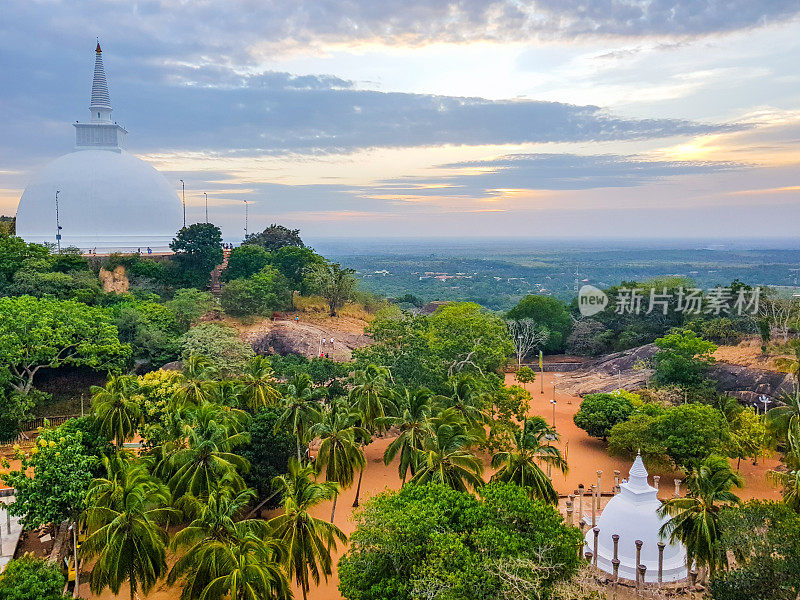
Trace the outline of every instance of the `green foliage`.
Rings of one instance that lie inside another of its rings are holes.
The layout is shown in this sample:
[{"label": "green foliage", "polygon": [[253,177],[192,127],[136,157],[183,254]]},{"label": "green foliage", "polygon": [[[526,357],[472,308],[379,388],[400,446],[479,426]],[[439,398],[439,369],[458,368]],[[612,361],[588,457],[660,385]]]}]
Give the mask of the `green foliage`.
[{"label": "green foliage", "polygon": [[182,356],[185,361],[192,355],[205,357],[223,376],[228,376],[241,373],[249,360],[253,358],[254,354],[251,346],[240,339],[237,330],[231,327],[213,323],[202,323],[189,330],[182,338]]},{"label": "green foliage", "polygon": [[178,269],[178,279],[188,286],[204,289],[208,285],[211,272],[216,265],[220,264],[223,260],[222,240],[221,231],[217,226],[209,223],[196,223],[179,231],[175,239],[170,243],[170,247],[175,253],[173,259]]},{"label": "green foliage", "polygon": [[151,301],[137,301],[132,299],[114,304],[109,309],[115,320],[120,341],[130,345],[133,350],[133,358],[144,361],[149,364],[160,365],[174,360],[180,355],[180,335],[183,331],[174,312],[164,305]]},{"label": "green foliage", "polygon": [[260,271],[269,264],[269,253],[263,248],[256,245],[246,244],[235,248],[231,251],[226,268],[222,275],[223,281],[227,282],[239,279],[247,279]]},{"label": "green foliage", "polygon": [[221,305],[224,311],[233,316],[260,316],[269,315],[274,311],[285,310],[290,306],[291,298],[291,291],[285,278],[273,267],[268,266],[263,269],[248,279],[235,279],[223,287],[220,299]]},{"label": "green foliage", "polygon": [[714,600],[795,600],[800,584],[800,516],[781,503],[758,501],[750,501],[742,506],[723,509],[718,516],[722,532],[721,545],[724,550],[733,554],[735,561],[727,570],[716,572],[710,583],[710,590]]},{"label": "green foliage", "polygon": [[635,455],[640,449],[644,459],[652,464],[664,464],[668,458],[677,468],[688,468],[694,462],[703,459],[712,454],[728,454],[731,442],[730,429],[725,416],[718,410],[708,405],[696,404],[687,404],[653,411],[660,414],[653,416],[639,412],[626,421],[618,423],[611,428],[608,438],[610,453],[630,456]]},{"label": "green foliage", "polygon": [[259,246],[268,251],[273,252],[287,246],[305,247],[299,235],[299,229],[293,230],[277,224],[272,224],[260,233],[253,234],[249,234],[243,243],[246,245],[254,245]]},{"label": "green foliage", "polygon": [[337,310],[345,305],[351,298],[358,280],[354,277],[355,270],[342,268],[340,264],[327,262],[314,265],[308,272],[308,285],[310,290],[322,296],[329,304],[330,316],[337,317]]},{"label": "green foliage", "polygon": [[167,308],[172,311],[180,326],[185,332],[198,319],[214,308],[216,304],[212,295],[208,292],[198,290],[194,288],[183,288],[175,291],[172,299],[166,303]]},{"label": "green foliage", "polygon": [[515,378],[519,383],[524,384],[532,383],[535,381],[536,375],[535,371],[532,368],[525,366],[519,368],[515,374]]},{"label": "green foliage", "polygon": [[507,318],[513,320],[530,319],[534,321],[538,327],[546,329],[549,334],[548,338],[543,347],[544,351],[554,353],[563,351],[567,337],[572,327],[572,319],[566,306],[559,300],[550,296],[528,295],[506,314]]},{"label": "green foliage", "polygon": [[[275,429],[280,415],[276,409],[264,408],[254,414],[249,427],[250,442],[241,448],[241,455],[250,463],[251,467],[245,478],[247,485],[255,489],[258,493],[259,498],[266,499],[271,494],[271,483],[274,478],[286,472],[289,458],[295,454],[295,438],[280,428]],[[279,498],[270,504],[270,508],[277,506]]]},{"label": "green foliage", "polygon": [[576,425],[587,432],[591,436],[606,439],[612,427],[618,423],[626,421],[632,413],[634,409],[633,403],[627,395],[621,391],[606,393],[589,394],[583,397],[579,411],[574,415],[573,420]]},{"label": "green foliage", "polygon": [[21,422],[32,417],[33,413],[31,411],[34,407],[36,403],[34,389],[27,394],[23,394],[16,390],[10,388],[6,389],[6,386],[0,386],[0,441],[5,442],[9,442],[15,439],[21,431]]},{"label": "green foliage", "polygon": [[112,324],[110,316],[103,310],[72,301],[61,301],[23,296],[12,298],[0,298],[0,368],[11,375],[11,385],[20,392],[26,393],[32,388],[35,373],[43,367],[76,366],[87,366],[97,369],[119,369],[130,355],[130,347],[119,342],[116,327]]},{"label": "green foliage", "polygon": [[21,468],[0,476],[8,486],[16,489],[15,502],[9,506],[10,514],[22,516],[25,527],[34,528],[50,524],[57,525],[67,519],[75,519],[85,506],[85,496],[92,479],[92,474],[98,463],[98,458],[90,453],[82,442],[82,432],[62,434],[57,430],[42,430],[29,454],[18,453],[21,459]]},{"label": "green foliage", "polygon": [[727,567],[727,554],[721,551],[719,544],[721,533],[719,518],[719,512],[724,505],[739,504],[739,498],[730,491],[734,487],[742,487],[744,480],[737,474],[733,472],[727,459],[717,455],[710,455],[693,467],[687,478],[688,496],[667,499],[659,509],[659,516],[669,516],[670,520],[662,526],[660,532],[663,537],[668,537],[671,543],[679,541],[686,547],[688,564],[696,562],[698,566],[708,568],[712,574],[720,567]]},{"label": "green foliage", "polygon": [[513,589],[523,597],[548,598],[553,585],[570,577],[580,564],[575,548],[582,543],[579,530],[565,526],[561,517],[553,507],[530,499],[522,488],[506,483],[492,483],[482,488],[480,498],[437,485],[405,486],[398,492],[385,492],[371,498],[357,517],[357,527],[351,538],[350,550],[339,561],[339,591],[350,600],[409,600],[438,589],[433,597],[441,599],[484,600],[513,597]]},{"label": "green foliage", "polygon": [[124,443],[134,437],[142,420],[142,406],[143,396],[139,394],[137,377],[126,375],[110,375],[105,387],[92,386],[92,409],[98,424],[99,432],[106,437],[115,441],[117,449],[121,449]]},{"label": "green foliage", "polygon": [[13,236],[0,236],[0,290],[4,289],[6,285],[12,282],[15,274],[22,268],[24,264],[37,261],[49,261],[50,256],[50,252],[48,248],[39,244],[28,244],[21,238]]},{"label": "green foliage", "polygon": [[0,579],[0,600],[62,600],[62,591],[66,583],[66,578],[57,565],[51,563],[43,558],[38,558],[26,553],[23,557],[11,561],[7,564]]},{"label": "green foliage", "polygon": [[673,384],[682,385],[690,385],[702,383],[707,367],[714,362],[713,353],[718,349],[716,345],[700,337],[693,331],[687,329],[670,333],[654,341],[659,349],[653,360],[655,368],[654,379],[658,384],[665,385]]},{"label": "green foliage", "polygon": [[307,275],[313,268],[325,265],[325,259],[309,248],[305,247],[289,245],[274,251],[269,255],[269,263],[283,275],[289,283],[290,289],[298,291],[302,294],[306,294],[310,291]]},{"label": "green foliage", "polygon": [[101,286],[97,277],[88,270],[80,271],[59,272],[50,270],[53,266],[51,261],[27,265],[14,274],[13,284],[7,290],[12,295],[29,295],[37,297],[50,297],[60,299],[71,299],[90,304],[95,304],[102,294]]}]

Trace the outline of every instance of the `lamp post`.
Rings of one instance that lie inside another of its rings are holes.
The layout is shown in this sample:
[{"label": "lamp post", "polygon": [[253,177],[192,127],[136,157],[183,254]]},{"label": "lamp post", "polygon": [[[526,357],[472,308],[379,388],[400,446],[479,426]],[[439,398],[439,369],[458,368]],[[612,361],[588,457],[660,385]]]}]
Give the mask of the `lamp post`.
[{"label": "lamp post", "polygon": [[60,193],[60,190],[56,190],[55,195],[55,200],[56,220],[57,228],[56,239],[57,243],[58,253],[61,254],[61,228],[60,223],[58,197]]},{"label": "lamp post", "polygon": [[72,531],[73,536],[73,549],[75,577],[75,585],[74,594],[75,598],[79,598],[79,571],[78,558],[77,535],[77,523],[70,525],[69,530]]},{"label": "lamp post", "polygon": [[186,226],[186,214],[185,191],[185,183],[183,179],[179,179],[182,185],[182,194],[183,216],[183,227],[185,230]]},{"label": "lamp post", "polygon": [[245,221],[244,234],[245,242],[248,236],[248,207],[249,203],[248,200],[243,200],[243,201],[245,205]]},{"label": "lamp post", "polygon": [[205,222],[208,223],[208,197],[206,192],[204,192],[205,202]]}]

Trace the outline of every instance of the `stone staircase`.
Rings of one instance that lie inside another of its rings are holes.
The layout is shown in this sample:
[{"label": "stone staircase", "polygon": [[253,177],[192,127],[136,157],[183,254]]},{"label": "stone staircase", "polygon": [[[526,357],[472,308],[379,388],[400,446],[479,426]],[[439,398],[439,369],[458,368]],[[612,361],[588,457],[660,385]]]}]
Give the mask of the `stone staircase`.
[{"label": "stone staircase", "polygon": [[222,263],[216,266],[212,272],[209,287],[211,293],[217,296],[221,293],[221,275],[227,267],[229,259],[232,250],[226,247],[223,251],[223,259]]}]

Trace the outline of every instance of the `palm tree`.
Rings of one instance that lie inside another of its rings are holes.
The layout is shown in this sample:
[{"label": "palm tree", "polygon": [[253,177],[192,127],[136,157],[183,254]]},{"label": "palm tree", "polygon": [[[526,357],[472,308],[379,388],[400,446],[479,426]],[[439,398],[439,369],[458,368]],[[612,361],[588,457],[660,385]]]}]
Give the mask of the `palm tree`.
[{"label": "palm tree", "polygon": [[295,435],[297,446],[297,460],[302,461],[301,446],[306,443],[309,430],[320,419],[320,415],[317,401],[313,399],[313,388],[310,376],[304,372],[292,377],[289,381],[283,403],[284,410],[276,422],[275,430],[289,430]]},{"label": "palm tree", "polygon": [[93,410],[96,416],[100,432],[109,439],[114,439],[117,448],[121,448],[126,441],[132,439],[136,433],[141,422],[142,415],[141,408],[143,397],[137,393],[138,385],[136,377],[125,375],[109,375],[105,387],[91,386]]},{"label": "palm tree", "polygon": [[499,470],[492,476],[492,480],[514,483],[526,489],[530,497],[543,500],[552,504],[557,504],[558,495],[549,476],[539,467],[539,461],[559,469],[565,475],[569,469],[559,449],[548,442],[559,439],[554,431],[542,417],[534,417],[526,420],[522,429],[512,434],[515,446],[513,450],[499,452],[492,457],[492,467]]},{"label": "palm tree", "polygon": [[432,391],[425,389],[419,389],[412,392],[406,387],[400,392],[395,393],[400,414],[398,417],[387,417],[387,423],[391,426],[397,426],[400,430],[400,434],[387,447],[384,453],[384,462],[387,466],[399,453],[398,473],[404,485],[409,469],[413,478],[416,469],[414,462],[416,454],[423,446],[424,439],[432,434],[430,423]]},{"label": "palm tree", "polygon": [[417,453],[417,470],[411,480],[413,484],[439,483],[460,491],[467,491],[469,487],[476,488],[484,483],[482,478],[483,466],[480,460],[467,449],[475,443],[477,438],[469,432],[460,414],[453,407],[443,411],[431,420],[433,434],[424,440],[423,449]]},{"label": "palm tree", "polygon": [[236,494],[229,490],[214,491],[196,519],[175,535],[170,546],[172,550],[187,548],[170,572],[167,581],[171,585],[182,579],[181,600],[195,600],[199,598],[289,598],[287,578],[280,564],[285,557],[284,544],[270,538],[269,524],[259,519],[236,520],[236,516],[245,510],[255,495],[251,489]]},{"label": "palm tree", "polygon": [[165,551],[168,535],[163,527],[176,515],[176,510],[169,508],[171,498],[167,487],[151,477],[141,463],[128,463],[114,468],[107,478],[95,479],[90,486],[87,496],[87,508],[84,516],[89,535],[79,550],[86,559],[97,558],[90,576],[90,590],[97,595],[108,586],[116,596],[126,580],[128,581],[131,600],[139,590],[146,594],[166,571]]},{"label": "palm tree", "polygon": [[214,390],[218,373],[209,359],[202,355],[192,354],[183,362],[183,380],[179,391],[173,399],[182,405],[189,406],[196,406],[209,399]]},{"label": "palm tree", "polygon": [[784,457],[787,467],[786,472],[770,470],[768,473],[769,477],[777,484],[781,486],[784,503],[790,508],[796,512],[800,512],[800,425],[795,417],[788,431],[788,444],[789,448]]},{"label": "palm tree", "polygon": [[[322,442],[318,452],[315,465],[318,473],[325,472],[326,481],[337,483],[340,488],[347,488],[351,486],[354,480],[355,468],[364,468],[365,460],[359,440],[369,436],[363,429],[354,425],[354,418],[340,402],[333,402],[329,410],[323,413],[321,421],[313,426],[310,431],[311,435],[320,438]],[[334,519],[338,494],[338,490],[334,495],[331,516],[331,524]]]},{"label": "palm tree", "polygon": [[468,426],[474,429],[482,429],[487,420],[485,411],[487,403],[486,395],[478,389],[478,385],[473,377],[468,374],[451,378],[452,393],[448,396],[436,396],[433,401],[441,408],[453,408],[461,415]]},{"label": "palm tree", "polygon": [[311,516],[308,512],[311,508],[334,497],[338,490],[338,484],[331,482],[314,482],[314,466],[302,464],[293,458],[289,461],[287,474],[276,477],[273,481],[273,487],[282,494],[282,506],[285,514],[272,518],[269,522],[275,537],[283,541],[288,552],[287,569],[293,575],[305,598],[310,587],[310,579],[318,585],[321,573],[326,579],[332,572],[332,563],[331,550],[336,548],[336,540],[346,542],[346,535],[333,524]]},{"label": "palm tree", "polygon": [[185,444],[176,448],[171,454],[166,454],[156,469],[160,476],[168,479],[168,483],[173,495],[177,497],[189,494],[199,498],[207,498],[224,482],[235,491],[241,491],[246,487],[240,473],[249,471],[249,462],[241,456],[232,452],[235,448],[249,441],[249,434],[244,430],[246,413],[205,402],[191,413],[191,421],[184,426]]},{"label": "palm tree", "polygon": [[250,410],[255,411],[261,407],[272,406],[276,404],[280,398],[280,394],[274,386],[275,381],[270,363],[266,357],[256,356],[247,363],[241,378],[243,385],[240,394],[246,405]]},{"label": "palm tree", "polygon": [[[358,414],[363,428],[371,435],[376,432],[380,433],[385,430],[387,411],[391,413],[394,407],[390,400],[387,388],[387,384],[391,377],[390,373],[387,368],[370,364],[365,369],[356,371],[353,376],[354,384],[349,396],[352,409]],[[358,507],[363,473],[363,466],[360,470],[357,488],[353,506]],[[370,436],[362,437],[362,452],[364,446],[370,442]]]},{"label": "palm tree", "polygon": [[698,566],[706,568],[713,574],[718,567],[727,566],[727,558],[724,552],[720,552],[717,543],[720,536],[719,512],[724,504],[739,504],[739,498],[730,491],[734,487],[742,487],[743,479],[731,469],[728,459],[720,456],[712,455],[693,467],[692,471],[687,479],[689,495],[683,498],[672,498],[664,502],[659,511],[659,515],[663,517],[668,515],[672,518],[662,526],[660,532],[662,537],[669,536],[670,542],[680,541],[687,549],[687,564],[695,562]]}]

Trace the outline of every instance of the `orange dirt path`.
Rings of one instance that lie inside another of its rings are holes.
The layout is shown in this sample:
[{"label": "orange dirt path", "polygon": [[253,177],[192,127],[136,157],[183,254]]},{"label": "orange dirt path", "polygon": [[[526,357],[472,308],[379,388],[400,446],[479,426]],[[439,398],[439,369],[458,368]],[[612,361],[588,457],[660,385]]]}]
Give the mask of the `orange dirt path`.
[{"label": "orange dirt path", "polygon": [[[544,393],[540,393],[541,384],[539,380],[526,386],[533,396],[530,414],[544,416],[551,424],[553,413],[553,384],[556,383],[556,427],[561,436],[560,445],[566,452],[570,469],[566,477],[557,472],[553,474],[553,481],[560,494],[569,494],[581,483],[588,487],[597,481],[597,469],[603,470],[601,485],[604,491],[609,491],[613,483],[613,469],[619,469],[625,478],[632,463],[626,460],[608,456],[603,441],[588,437],[584,431],[576,427],[571,419],[580,406],[580,398],[558,391],[559,374],[545,373],[543,377]],[[384,466],[382,459],[383,452],[390,440],[382,437],[366,447],[367,466],[364,473],[361,494],[362,500],[386,489],[399,489],[400,483],[395,464]],[[746,480],[745,488],[736,492],[744,499],[756,498],[780,500],[780,492],[766,481],[766,471],[780,463],[776,458],[759,460],[759,465],[755,467],[748,461],[742,461],[740,472]],[[352,503],[355,497],[355,486],[341,492],[334,521],[348,536],[354,528]],[[337,589],[338,578],[335,571],[333,576],[309,592],[309,600],[338,600],[342,598]],[[150,595],[140,596],[141,600],[172,600],[178,596],[177,591],[161,583]],[[670,497],[674,488],[673,479],[681,474],[662,472],[657,474],[661,476],[661,497]],[[331,503],[327,502],[313,509],[314,517],[330,519]],[[98,596],[90,595],[87,585],[81,585],[81,597],[110,600],[116,597],[108,591]],[[340,555],[346,551],[346,546],[340,546],[333,559],[336,564]],[[489,457],[485,456],[486,480],[490,476]],[[589,498],[584,499],[584,513],[589,513]],[[516,383],[510,373],[506,378],[506,384]],[[296,588],[295,597],[303,597]],[[123,592],[119,598],[129,597]]]}]

